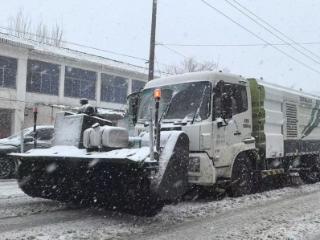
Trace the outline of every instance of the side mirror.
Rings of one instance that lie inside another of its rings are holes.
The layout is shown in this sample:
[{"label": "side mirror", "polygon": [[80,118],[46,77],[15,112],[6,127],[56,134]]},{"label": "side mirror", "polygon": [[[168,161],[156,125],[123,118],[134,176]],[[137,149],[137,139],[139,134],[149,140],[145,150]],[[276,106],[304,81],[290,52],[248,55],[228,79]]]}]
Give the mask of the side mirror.
[{"label": "side mirror", "polygon": [[35,141],[33,140],[35,139],[31,136],[25,136],[24,139],[24,143],[27,143]]},{"label": "side mirror", "polygon": [[224,119],[220,117],[219,118],[218,117],[216,121],[217,123],[217,127],[220,128],[228,125],[228,124],[225,119]]},{"label": "side mirror", "polygon": [[131,121],[133,125],[135,125],[137,121],[138,113],[140,102],[140,92],[136,92],[131,94],[127,97],[128,103],[128,114]]},{"label": "side mirror", "polygon": [[232,99],[230,95],[226,93],[223,93],[222,96],[222,100],[221,102],[223,111],[222,112],[222,118],[224,119],[228,119],[232,118]]},{"label": "side mirror", "polygon": [[216,87],[217,88],[219,92],[223,92],[224,90],[225,82],[223,80],[219,80],[221,81],[217,82]]}]

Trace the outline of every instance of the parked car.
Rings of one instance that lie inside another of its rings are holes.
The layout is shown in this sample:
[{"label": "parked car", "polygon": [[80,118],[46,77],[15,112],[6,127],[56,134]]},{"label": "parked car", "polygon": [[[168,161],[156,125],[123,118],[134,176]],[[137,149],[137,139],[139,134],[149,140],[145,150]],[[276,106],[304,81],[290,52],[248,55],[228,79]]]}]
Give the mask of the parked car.
[{"label": "parked car", "polygon": [[[21,152],[21,132],[13,135],[6,138],[0,139],[0,179],[9,178],[15,175],[18,163],[11,158],[8,154],[14,152]],[[54,127],[50,125],[41,125],[37,127],[37,148],[47,148],[51,146],[51,142],[53,137]],[[23,134],[24,138],[23,142],[24,146],[23,145],[24,152],[34,148],[34,135],[33,128],[31,127],[23,130]]]}]

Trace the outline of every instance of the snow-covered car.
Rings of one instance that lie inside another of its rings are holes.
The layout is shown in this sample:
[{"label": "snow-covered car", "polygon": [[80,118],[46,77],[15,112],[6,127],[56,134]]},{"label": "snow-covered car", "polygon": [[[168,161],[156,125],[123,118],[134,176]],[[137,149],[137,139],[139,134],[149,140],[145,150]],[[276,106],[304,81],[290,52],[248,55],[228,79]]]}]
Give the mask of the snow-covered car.
[{"label": "snow-covered car", "polygon": [[[17,152],[21,151],[21,132],[13,135],[6,138],[0,139],[0,179],[8,178],[13,177],[16,171],[17,166],[17,162],[12,159],[8,154],[10,153]],[[51,142],[53,137],[54,127],[50,125],[42,125],[37,127],[37,148],[47,148],[51,146]],[[33,127],[23,129],[23,139],[24,145],[22,150],[27,151],[34,147],[34,136]]]}]

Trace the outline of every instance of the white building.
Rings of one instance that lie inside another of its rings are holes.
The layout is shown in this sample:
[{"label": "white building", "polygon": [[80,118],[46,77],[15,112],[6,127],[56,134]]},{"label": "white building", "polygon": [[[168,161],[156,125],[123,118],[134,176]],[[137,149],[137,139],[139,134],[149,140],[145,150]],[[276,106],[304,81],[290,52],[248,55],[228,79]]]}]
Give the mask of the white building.
[{"label": "white building", "polygon": [[23,127],[30,127],[33,123],[33,117],[32,110],[33,106],[38,105],[38,124],[53,124],[55,113],[60,110],[59,105],[75,107],[73,106],[79,106],[79,98],[88,98],[91,104],[98,107],[116,110],[121,110],[125,109],[126,97],[131,92],[141,89],[147,80],[147,71],[143,68],[109,59],[65,48],[59,48],[1,34],[0,37],[0,138],[18,131]]}]

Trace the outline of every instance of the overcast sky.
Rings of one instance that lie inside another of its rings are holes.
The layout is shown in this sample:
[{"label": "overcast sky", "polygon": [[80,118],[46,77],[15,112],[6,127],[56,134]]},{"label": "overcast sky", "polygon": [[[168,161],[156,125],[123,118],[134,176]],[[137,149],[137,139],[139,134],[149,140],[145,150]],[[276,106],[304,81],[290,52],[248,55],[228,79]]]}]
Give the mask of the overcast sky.
[{"label": "overcast sky", "polygon": [[[152,0],[27,0],[12,0],[1,2],[0,26],[7,26],[8,18],[15,15],[20,8],[36,23],[42,21],[50,25],[57,23],[62,24],[65,32],[65,40],[75,42],[144,58],[148,58],[151,9]],[[301,65],[269,46],[249,47],[170,47],[187,57],[195,57],[199,60],[211,60],[219,62],[220,69],[227,68],[233,73],[239,74],[249,77],[262,77],[267,81],[298,89],[302,88],[307,91],[320,91],[320,43],[316,45],[305,45],[314,55],[312,56],[317,63],[303,56],[287,46],[279,46],[283,51],[319,72],[319,74]],[[166,43],[191,44],[235,44],[264,43],[214,11],[199,0],[158,0],[158,19],[157,42]],[[236,0],[298,42],[320,42],[320,1],[314,0]],[[253,23],[234,9],[223,0],[206,0],[242,25],[269,42],[282,42],[264,30]],[[156,58],[159,63],[158,67],[163,69],[164,64],[177,64],[184,57],[161,46],[157,46]],[[144,61],[135,60],[105,53],[100,54],[104,56],[144,66]]]}]

